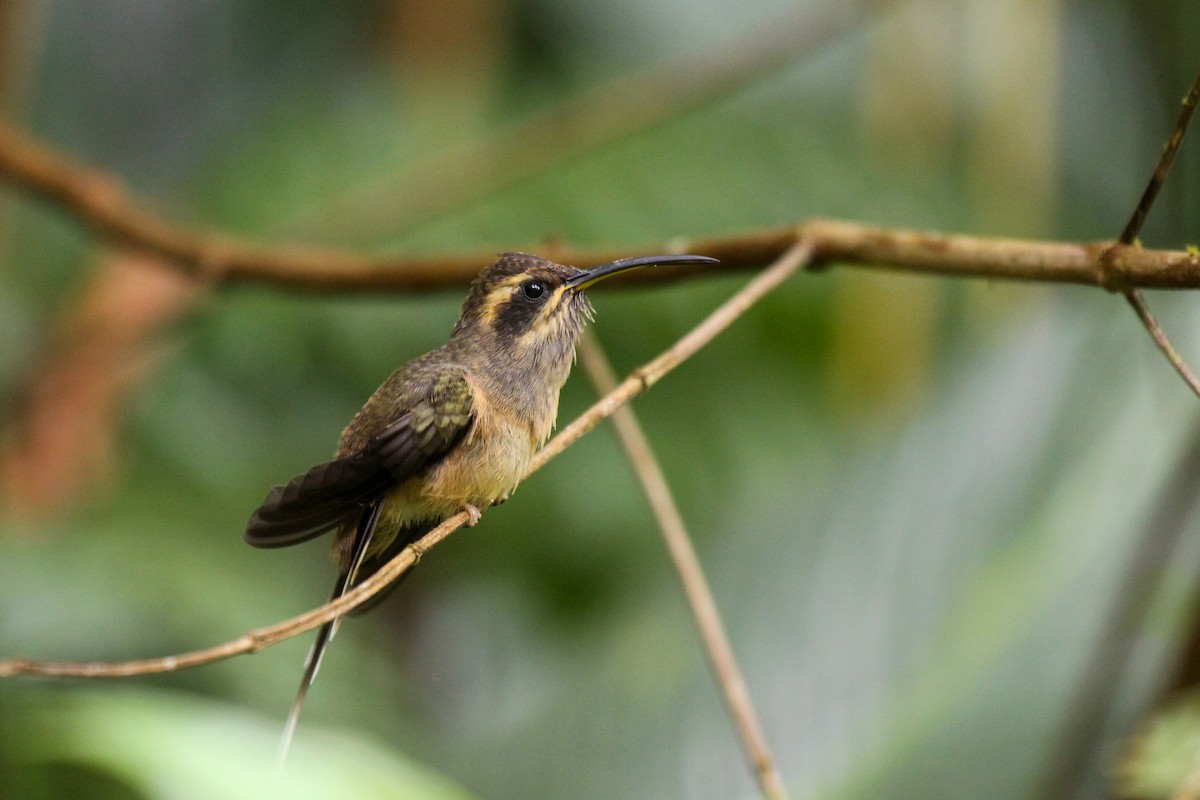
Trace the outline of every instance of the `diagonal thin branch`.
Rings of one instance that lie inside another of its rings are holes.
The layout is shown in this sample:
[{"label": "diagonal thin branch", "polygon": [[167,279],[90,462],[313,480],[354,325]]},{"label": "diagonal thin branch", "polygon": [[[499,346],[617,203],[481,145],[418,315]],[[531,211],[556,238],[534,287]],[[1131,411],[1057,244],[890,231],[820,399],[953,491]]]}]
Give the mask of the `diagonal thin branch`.
[{"label": "diagonal thin branch", "polygon": [[[541,468],[562,449],[572,444],[609,416],[618,408],[646,391],[663,377],[701,349],[751,307],[801,268],[812,265],[813,247],[803,239],[716,309],[702,322],[656,358],[635,370],[618,386],[563,430],[545,447],[534,456],[526,476]],[[561,443],[557,451],[551,448]]]},{"label": "diagonal thin branch", "polygon": [[[1149,182],[1119,238],[1119,243],[1128,246],[1134,243],[1165,180],[1200,100],[1200,71],[1198,73],[1189,92],[1182,102],[1180,113]],[[1137,288],[1129,288],[1122,293],[1139,317],[1156,344],[1180,376],[1196,395],[1200,398],[1200,381],[1172,345],[1161,326],[1151,312],[1143,295]]]},{"label": "diagonal thin branch", "polygon": [[[468,521],[468,515],[464,512],[451,517],[400,553],[377,572],[346,594],[313,610],[271,626],[250,631],[235,639],[213,647],[165,657],[121,662],[50,662],[17,657],[0,659],[0,677],[25,675],[48,677],[109,678],[169,672],[199,666],[238,655],[256,652],[315,628],[361,605],[414,565],[426,551],[435,546]],[[666,351],[634,372],[615,389],[582,414],[538,452],[526,473],[527,478],[634,397],[644,392],[662,377],[700,350],[754,304],[797,270],[811,262],[812,249],[805,241],[796,245],[770,267],[754,278]]]},{"label": "diagonal thin branch", "polygon": [[1126,245],[1134,243],[1165,180],[1200,101],[1200,73],[1198,73],[1189,92],[1182,101],[1179,117],[1167,141],[1153,174],[1136,207],[1120,236],[1119,242]]},{"label": "diagonal thin branch", "polygon": [[[649,441],[631,407],[625,405],[613,414],[612,419],[627,456],[650,504],[681,582],[696,624],[734,724],[763,795],[770,800],[787,800],[787,793],[723,623],[714,597],[678,507]],[[580,360],[598,394],[604,395],[616,388],[617,380],[610,363],[595,335],[586,331],[579,347]]]},{"label": "diagonal thin branch", "polygon": [[1124,295],[1142,322],[1148,333],[1175,370],[1197,397],[1200,397],[1200,381],[1174,347],[1159,323],[1150,310],[1141,292],[1136,289],[1125,290]]}]

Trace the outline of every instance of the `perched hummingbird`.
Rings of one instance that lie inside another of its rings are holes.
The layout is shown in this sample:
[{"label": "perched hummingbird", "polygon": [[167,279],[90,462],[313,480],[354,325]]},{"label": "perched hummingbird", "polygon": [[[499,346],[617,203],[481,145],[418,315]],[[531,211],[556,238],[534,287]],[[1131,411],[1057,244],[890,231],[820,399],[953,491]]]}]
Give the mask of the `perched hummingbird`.
[{"label": "perched hummingbird", "polygon": [[[269,548],[294,545],[334,529],[333,556],[339,571],[332,598],[341,596],[443,520],[465,509],[476,522],[481,508],[506,500],[555,424],[560,390],[574,360],[576,341],[593,312],[583,290],[615,274],[650,265],[712,262],[716,259],[692,255],[670,255],[620,259],[585,271],[524,253],[504,253],[476,278],[447,343],[397,369],[375,392],[343,431],[335,458],[272,490],[250,519],[243,537],[251,546]],[[307,692],[339,620],[335,619],[319,629],[285,728],[281,754],[286,754]]]}]

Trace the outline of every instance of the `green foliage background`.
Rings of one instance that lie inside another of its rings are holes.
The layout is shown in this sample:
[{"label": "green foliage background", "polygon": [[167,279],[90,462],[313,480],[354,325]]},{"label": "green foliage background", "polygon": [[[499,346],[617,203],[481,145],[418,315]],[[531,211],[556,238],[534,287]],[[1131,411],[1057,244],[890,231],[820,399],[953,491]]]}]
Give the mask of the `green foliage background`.
[{"label": "green foliage background", "polygon": [[[1114,237],[1133,207],[1193,73],[1200,22],[1189,2],[1036,4],[1055,18],[1048,157],[1027,184],[990,178],[1026,166],[1029,120],[988,113],[1033,105],[1048,88],[1005,79],[1036,53],[1017,3],[928,2],[846,10],[862,18],[845,33],[693,110],[444,209],[417,224],[380,230],[337,215],[337,199],[383,183],[410,202],[420,164],[657,59],[754,43],[790,3],[513,1],[498,7],[485,76],[442,85],[404,66],[407,53],[387,35],[392,3],[12,3],[28,68],[26,97],[8,115],[76,157],[120,174],[134,191],[173,218],[246,236],[342,242],[381,253],[533,248],[548,239],[631,246],[792,223],[814,214],[986,234],[1090,240]],[[1170,472],[1195,433],[1194,403],[1119,298],[1079,288],[978,284],[836,270],[796,278],[636,405],[686,514],[794,797],[1025,797],[1050,765],[1070,697],[1089,671],[1095,638]],[[381,610],[344,626],[311,695],[287,775],[274,776],[274,746],[309,640],[186,673],[111,683],[0,682],[0,796],[17,798],[466,797],[738,797],[755,793],[651,518],[610,431],[600,429],[431,556]],[[343,424],[393,367],[445,339],[463,295],[322,297],[240,287],[221,291],[170,331],[170,355],[138,385],[121,420],[121,464],[103,492],[45,522],[0,521],[0,655],[92,660],[151,656],[208,646],[324,601],[333,577],[321,546],[254,552],[239,540],[246,517],[270,487],[328,455]],[[88,271],[91,240],[55,211],[8,192],[0,278],[0,395],[8,418],[45,351],[50,324]],[[1164,684],[1195,621],[1200,535],[1190,500],[1172,499],[1188,528],[1130,658],[1079,797],[1101,796],[1115,751]],[[724,278],[650,290],[597,293],[598,332],[620,369],[646,361],[688,329],[744,279]],[[1200,156],[1192,137],[1142,239],[1177,248],[1198,239]],[[1152,297],[1185,354],[1200,354],[1194,299]],[[570,419],[591,400],[578,377],[564,391],[560,419]]]}]

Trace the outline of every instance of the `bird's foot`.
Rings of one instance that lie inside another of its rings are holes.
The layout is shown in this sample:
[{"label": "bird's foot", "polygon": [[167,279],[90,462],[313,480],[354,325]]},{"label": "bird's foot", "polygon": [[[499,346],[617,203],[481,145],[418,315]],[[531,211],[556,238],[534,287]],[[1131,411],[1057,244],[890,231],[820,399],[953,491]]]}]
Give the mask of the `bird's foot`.
[{"label": "bird's foot", "polygon": [[472,527],[480,521],[481,513],[477,507],[469,503],[464,503],[462,510],[464,511],[469,515],[469,519],[465,526]]}]

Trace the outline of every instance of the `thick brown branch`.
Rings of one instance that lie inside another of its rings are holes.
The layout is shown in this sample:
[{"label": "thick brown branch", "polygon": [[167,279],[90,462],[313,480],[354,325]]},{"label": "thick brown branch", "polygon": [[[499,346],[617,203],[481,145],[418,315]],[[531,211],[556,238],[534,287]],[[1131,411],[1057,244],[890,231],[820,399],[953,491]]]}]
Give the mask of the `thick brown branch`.
[{"label": "thick brown branch", "polygon": [[[1200,288],[1200,256],[1181,251],[1144,250],[1136,247],[987,238],[881,228],[816,218],[799,227],[771,229],[708,239],[674,240],[654,248],[643,245],[592,250],[534,247],[553,259],[583,266],[600,263],[635,252],[693,252],[720,258],[720,266],[638,271],[629,280],[652,282],[723,272],[756,269],[778,258],[802,237],[813,248],[815,262],[856,264],[948,276],[1072,283],[1123,291],[1132,287],[1167,289]],[[293,246],[268,248],[216,234],[189,230],[151,214],[127,197],[113,177],[79,166],[0,121],[0,178],[59,205],[105,238],[159,255],[190,274],[215,283],[258,283],[284,289],[333,292],[459,289],[495,256],[491,251],[440,257],[375,259],[353,251]]]},{"label": "thick brown branch", "polygon": [[[391,281],[406,289],[417,290],[448,285],[446,274],[454,270],[441,259],[390,262],[377,260],[349,251],[301,247],[266,248],[213,233],[196,232],[171,223],[143,209],[126,195],[117,180],[109,175],[76,164],[0,121],[0,177],[61,207],[103,237],[114,242],[160,255],[195,277],[211,281],[246,281],[303,286],[310,289],[352,288],[369,274],[384,288]],[[477,271],[479,264],[490,260],[492,254],[470,260],[470,267]]]},{"label": "thick brown branch", "polygon": [[[341,597],[311,611],[269,627],[251,631],[236,639],[213,647],[167,657],[123,662],[49,662],[20,658],[0,658],[0,677],[20,676],[99,678],[130,676],[173,671],[202,665],[237,655],[255,652],[310,630],[350,611],[380,591],[415,564],[423,553],[443,540],[469,520],[465,512],[450,518],[402,552],[369,578]],[[564,429],[538,453],[526,473],[527,478],[613,413],[703,347],[760,299],[810,260],[812,250],[805,245],[797,245],[769,269],[756,277],[665,352],[638,370]]]}]

